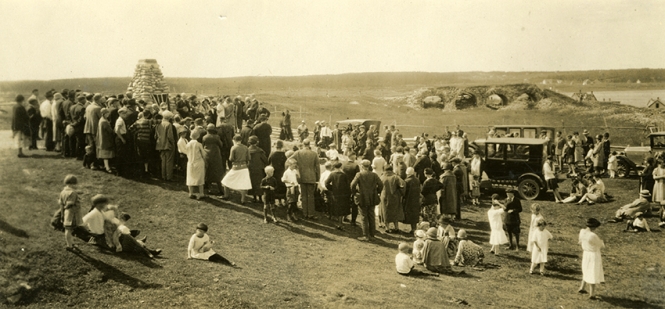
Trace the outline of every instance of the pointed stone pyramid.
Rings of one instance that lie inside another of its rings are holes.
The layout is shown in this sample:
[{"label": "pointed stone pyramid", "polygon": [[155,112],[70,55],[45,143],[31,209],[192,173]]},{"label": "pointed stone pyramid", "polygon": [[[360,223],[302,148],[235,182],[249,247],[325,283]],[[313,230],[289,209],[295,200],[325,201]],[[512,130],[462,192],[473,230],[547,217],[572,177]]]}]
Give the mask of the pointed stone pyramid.
[{"label": "pointed stone pyramid", "polygon": [[155,102],[153,95],[158,95],[168,92],[168,87],[163,80],[163,75],[155,59],[140,59],[137,65],[132,80],[128,86],[127,91],[133,93],[133,96],[137,101],[142,99],[146,102]]}]

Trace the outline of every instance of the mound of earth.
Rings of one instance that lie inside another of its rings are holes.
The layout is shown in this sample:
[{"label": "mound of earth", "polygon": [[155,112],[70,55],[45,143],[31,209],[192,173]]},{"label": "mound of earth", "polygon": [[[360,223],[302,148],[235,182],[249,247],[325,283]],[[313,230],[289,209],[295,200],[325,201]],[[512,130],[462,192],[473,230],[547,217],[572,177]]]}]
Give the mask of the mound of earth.
[{"label": "mound of earth", "polygon": [[483,86],[474,86],[462,88],[450,86],[435,88],[430,88],[425,91],[420,92],[417,100],[422,108],[436,108],[448,110],[453,110],[471,108],[480,106],[484,106],[493,109],[501,109],[505,108],[514,109],[531,109],[535,108],[544,109],[555,107],[574,105],[580,105],[579,102],[567,96],[550,90],[543,90],[534,84],[513,84],[509,85]]}]

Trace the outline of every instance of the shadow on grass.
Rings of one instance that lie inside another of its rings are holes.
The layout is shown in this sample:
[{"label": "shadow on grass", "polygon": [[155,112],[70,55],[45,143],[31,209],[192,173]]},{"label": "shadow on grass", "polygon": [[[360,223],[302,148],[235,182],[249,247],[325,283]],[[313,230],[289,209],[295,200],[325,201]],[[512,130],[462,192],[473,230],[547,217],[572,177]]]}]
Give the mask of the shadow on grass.
[{"label": "shadow on grass", "polygon": [[550,252],[552,251],[548,252],[548,255],[564,257],[571,258],[580,258],[580,256],[576,254],[569,254],[557,252]]},{"label": "shadow on grass", "polygon": [[658,305],[649,304],[643,301],[640,301],[622,298],[606,296],[601,295],[599,302],[604,302],[612,305],[617,307],[626,308],[638,308],[645,309],[643,308],[649,309],[664,308]]},{"label": "shadow on grass", "polygon": [[146,257],[141,255],[124,252],[115,253],[110,251],[104,250],[100,250],[100,253],[117,257],[124,260],[131,261],[135,261],[147,267],[155,269],[163,268],[163,266],[154,262],[155,261]]},{"label": "shadow on grass", "polygon": [[163,287],[159,284],[147,283],[139,279],[130,276],[113,266],[91,257],[80,251],[74,251],[73,253],[78,257],[91,266],[103,273],[102,281],[111,280],[115,281],[119,283],[133,288],[148,289],[154,289]]},{"label": "shadow on grass", "polygon": [[[253,205],[259,205],[257,204],[241,205],[226,201],[222,201],[212,198],[208,198],[201,201],[211,204],[216,207],[224,208],[255,217],[259,219],[263,220],[263,206],[250,206]],[[334,239],[318,233],[313,233],[297,227],[298,226],[291,223],[282,222],[274,225],[287,229],[292,232],[303,236],[330,241],[335,241]],[[298,224],[312,228],[321,229],[321,226],[301,219]],[[284,218],[285,214],[280,213],[286,211],[278,208],[279,209],[275,209],[276,216]]]},{"label": "shadow on grass", "polygon": [[0,230],[21,238],[29,238],[29,236],[27,232],[21,229],[14,227],[2,219],[0,219]]},{"label": "shadow on grass", "polygon": [[564,275],[557,273],[551,272],[555,270],[552,270],[548,272],[546,270],[546,277],[547,277],[560,280],[575,281],[580,281],[580,278],[573,277]]}]

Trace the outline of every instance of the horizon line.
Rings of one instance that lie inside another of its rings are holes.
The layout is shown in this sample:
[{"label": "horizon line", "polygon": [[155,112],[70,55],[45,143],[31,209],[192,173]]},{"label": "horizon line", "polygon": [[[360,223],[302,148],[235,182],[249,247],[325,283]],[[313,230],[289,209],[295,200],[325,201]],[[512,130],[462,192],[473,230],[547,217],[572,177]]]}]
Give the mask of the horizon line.
[{"label": "horizon line", "polygon": [[[178,78],[205,79],[223,79],[246,78],[278,78],[301,77],[339,76],[344,75],[373,74],[406,73],[439,74],[489,73],[572,73],[577,72],[610,71],[646,70],[665,70],[665,68],[623,68],[621,69],[599,69],[577,70],[538,71],[464,71],[442,72],[420,71],[377,71],[355,72],[349,72],[329,74],[316,74],[294,75],[253,75],[218,77],[175,76],[168,77],[166,75],[163,79]],[[57,79],[29,79],[7,80],[0,80],[0,82],[39,82],[58,81],[78,79],[93,79],[116,78],[132,78],[133,76],[130,75],[126,76],[109,76],[87,77],[55,78]]]}]

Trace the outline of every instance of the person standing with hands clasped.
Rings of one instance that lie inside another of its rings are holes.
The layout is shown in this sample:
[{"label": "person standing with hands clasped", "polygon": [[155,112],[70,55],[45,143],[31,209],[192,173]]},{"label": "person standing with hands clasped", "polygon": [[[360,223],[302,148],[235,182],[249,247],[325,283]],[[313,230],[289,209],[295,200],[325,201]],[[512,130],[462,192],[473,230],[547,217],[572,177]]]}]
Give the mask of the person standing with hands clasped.
[{"label": "person standing with hands clasped", "polygon": [[545,264],[547,261],[547,256],[549,245],[549,241],[552,237],[551,233],[545,229],[546,223],[543,219],[539,219],[536,224],[538,229],[534,231],[532,240],[530,240],[529,246],[531,246],[531,250],[532,252],[530,274],[534,274],[535,267],[540,263],[540,274],[544,277]]},{"label": "person standing with hands clasped", "polygon": [[605,245],[603,241],[594,232],[601,224],[596,218],[589,218],[586,224],[587,228],[581,230],[579,236],[579,242],[583,250],[582,267],[583,278],[578,293],[582,294],[586,294],[585,285],[589,285],[589,299],[598,299],[598,297],[594,294],[595,286],[600,283],[604,282],[604,275],[602,263],[601,250]]},{"label": "person standing with hands clasped", "polygon": [[[504,220],[504,228],[508,235],[509,245],[506,249],[514,249],[515,251],[519,251],[519,246],[520,226],[521,222],[520,218],[520,214],[522,211],[521,201],[515,198],[515,189],[510,188],[506,190],[507,197],[505,201],[505,210],[506,214]],[[515,246],[513,246],[512,240],[514,235],[515,241]]]}]

